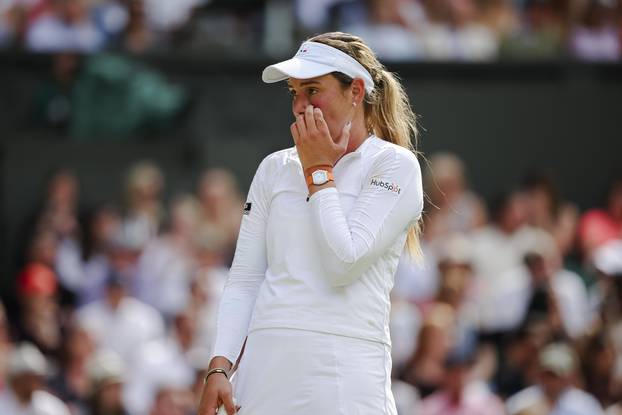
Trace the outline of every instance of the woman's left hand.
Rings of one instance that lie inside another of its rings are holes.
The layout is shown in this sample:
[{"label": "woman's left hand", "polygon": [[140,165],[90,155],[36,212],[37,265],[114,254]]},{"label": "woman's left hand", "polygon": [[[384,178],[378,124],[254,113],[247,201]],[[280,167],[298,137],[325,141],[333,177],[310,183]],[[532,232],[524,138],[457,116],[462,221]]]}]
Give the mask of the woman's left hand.
[{"label": "woman's left hand", "polygon": [[296,120],[290,127],[302,166],[304,170],[311,167],[319,165],[328,165],[332,166],[345,154],[350,136],[351,122],[350,118],[344,126],[340,137],[335,141],[331,136],[329,130],[321,110],[308,105],[303,116],[302,114],[297,115]]}]

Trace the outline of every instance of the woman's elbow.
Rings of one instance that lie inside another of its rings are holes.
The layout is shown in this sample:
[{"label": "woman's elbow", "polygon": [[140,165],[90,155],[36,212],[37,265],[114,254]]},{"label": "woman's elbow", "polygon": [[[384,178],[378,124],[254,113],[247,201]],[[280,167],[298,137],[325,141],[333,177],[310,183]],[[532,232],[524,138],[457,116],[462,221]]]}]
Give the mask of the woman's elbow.
[{"label": "woman's elbow", "polygon": [[355,271],[355,267],[356,263],[354,262],[335,261],[325,267],[327,272],[329,283],[332,288],[341,288],[349,285],[356,281],[359,277]]}]

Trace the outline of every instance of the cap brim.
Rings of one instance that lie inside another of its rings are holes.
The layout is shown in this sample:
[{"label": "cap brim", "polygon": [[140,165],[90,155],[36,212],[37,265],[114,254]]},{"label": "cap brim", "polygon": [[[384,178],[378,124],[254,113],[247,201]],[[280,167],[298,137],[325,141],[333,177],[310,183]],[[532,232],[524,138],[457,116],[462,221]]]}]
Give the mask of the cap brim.
[{"label": "cap brim", "polygon": [[336,69],[332,66],[296,58],[291,58],[291,59],[275,64],[269,66],[265,68],[262,74],[262,80],[267,83],[279,82],[288,78],[307,79],[325,75],[335,71]]}]

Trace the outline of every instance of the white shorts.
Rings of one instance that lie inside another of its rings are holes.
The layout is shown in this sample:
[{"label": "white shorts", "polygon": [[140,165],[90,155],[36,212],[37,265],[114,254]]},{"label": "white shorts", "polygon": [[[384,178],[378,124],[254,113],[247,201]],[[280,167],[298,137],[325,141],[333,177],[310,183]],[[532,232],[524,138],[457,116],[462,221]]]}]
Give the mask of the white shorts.
[{"label": "white shorts", "polygon": [[391,388],[391,363],[390,348],[385,344],[342,336],[295,329],[260,329],[249,334],[245,350],[237,371],[232,379],[234,394],[240,407],[238,415],[397,415]]}]

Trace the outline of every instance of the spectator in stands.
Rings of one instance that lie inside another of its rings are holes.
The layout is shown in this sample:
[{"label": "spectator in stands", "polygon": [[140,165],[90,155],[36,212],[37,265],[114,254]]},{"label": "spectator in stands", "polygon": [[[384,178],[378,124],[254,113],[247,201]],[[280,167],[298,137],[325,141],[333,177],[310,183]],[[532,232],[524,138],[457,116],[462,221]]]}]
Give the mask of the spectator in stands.
[{"label": "spectator in stands", "polygon": [[584,257],[589,264],[595,249],[609,241],[622,238],[622,176],[613,180],[610,185],[607,193],[606,206],[603,208],[597,208],[591,209],[584,213],[580,220],[578,232],[579,243]]},{"label": "spectator in stands", "polygon": [[0,49],[14,47],[21,45],[27,25],[27,16],[29,8],[38,0],[5,0],[0,3]]},{"label": "spectator in stands", "polygon": [[525,259],[526,267],[531,278],[529,298],[527,302],[525,317],[528,321],[533,316],[544,316],[554,330],[559,330],[573,338],[579,338],[587,334],[595,318],[589,307],[588,293],[583,282],[577,274],[561,268],[559,254],[553,246],[549,248],[540,248],[540,253],[529,253]]},{"label": "spectator in stands", "polygon": [[114,256],[113,249],[119,250],[122,242],[119,237],[121,217],[116,208],[111,205],[103,204],[86,213],[83,222],[81,237],[80,257],[77,266],[82,276],[78,283],[75,291],[78,297],[77,302],[78,306],[84,305],[96,300],[102,299],[104,295],[106,278],[110,274],[112,265],[110,257]]},{"label": "spectator in stands", "polygon": [[395,278],[395,284],[392,294],[398,297],[419,303],[429,301],[436,295],[438,287],[438,257],[446,252],[445,242],[457,234],[463,234],[468,233],[485,225],[486,221],[486,213],[484,205],[478,196],[468,189],[467,184],[464,164],[456,155],[448,153],[438,153],[431,156],[425,176],[424,186],[427,197],[424,219],[425,223],[422,241],[423,261],[418,261],[405,253],[399,263]]},{"label": "spectator in stands", "polygon": [[228,171],[224,169],[207,169],[202,175],[198,184],[197,193],[201,208],[200,238],[205,241],[211,241],[210,245],[214,247],[219,246],[225,254],[227,265],[231,262],[242,217],[242,200],[235,177]]},{"label": "spectator in stands", "polygon": [[26,264],[35,263],[42,264],[52,269],[55,265],[58,251],[58,239],[53,231],[49,229],[42,229],[37,231],[33,234],[26,251],[25,260],[26,258]]},{"label": "spectator in stands", "polygon": [[194,407],[191,397],[191,395],[188,390],[180,390],[168,387],[162,387],[157,393],[150,411],[149,410],[149,415],[186,415],[192,411]]},{"label": "spectator in stands", "polygon": [[548,237],[545,231],[535,229],[526,225],[526,208],[523,196],[517,192],[510,192],[495,198],[492,205],[492,223],[472,233],[471,237],[473,253],[472,263],[475,279],[475,296],[478,310],[477,317],[479,328],[485,332],[503,331],[513,327],[515,320],[510,318],[511,323],[506,319],[512,310],[501,299],[503,293],[518,282],[510,279],[514,276],[509,271],[522,265],[525,254],[530,251],[534,241]]},{"label": "spectator in stands", "polygon": [[564,52],[564,11],[563,7],[564,1],[556,0],[526,0],[524,5],[523,22],[519,29],[512,33],[503,40],[500,51],[502,57],[521,59],[536,59],[559,58]]},{"label": "spectator in stands", "polygon": [[448,304],[440,304],[430,309],[425,317],[420,331],[418,335],[417,346],[410,360],[406,365],[400,378],[416,387],[423,399],[438,390],[441,386],[445,375],[444,362],[448,352],[452,347],[452,339],[455,320],[454,310]]},{"label": "spectator in stands", "polygon": [[532,226],[549,232],[554,238],[561,253],[565,257],[571,253],[574,247],[579,213],[577,207],[566,201],[562,200],[560,193],[551,175],[546,173],[532,172],[523,179],[522,188],[525,198],[527,223]]},{"label": "spectator in stands", "polygon": [[614,404],[620,397],[615,389],[616,351],[610,335],[605,331],[601,331],[593,334],[586,343],[581,354],[582,370],[586,390],[594,396],[605,409]]},{"label": "spectator in stands", "polygon": [[86,0],[53,0],[53,6],[49,12],[41,16],[31,24],[26,37],[27,48],[36,52],[63,52],[67,51],[82,52],[94,52],[104,47],[104,36],[96,27],[90,15],[89,7]]},{"label": "spectator in stands", "polygon": [[520,24],[518,9],[512,0],[475,0],[478,10],[478,15],[477,19],[479,23],[489,28],[494,32],[497,39],[501,40],[519,28]]},{"label": "spectator in stands", "polygon": [[88,367],[91,385],[89,404],[89,415],[130,415],[126,409],[123,400],[123,389],[126,366],[120,357],[112,351],[100,351],[89,360]]},{"label": "spectator in stands", "polygon": [[600,324],[595,327],[595,333],[604,333],[607,337],[604,343],[604,349],[608,348],[610,343],[614,348],[615,362],[612,366],[611,382],[610,387],[616,400],[620,401],[622,396],[622,240],[612,240],[595,251],[593,260],[595,267],[598,271],[599,277],[595,292],[596,301],[600,315]]},{"label": "spectator in stands", "polygon": [[44,199],[39,212],[37,223],[39,229],[52,231],[58,238],[71,237],[75,236],[78,232],[78,222],[77,218],[78,212],[79,190],[78,180],[76,176],[72,171],[63,168],[55,171],[50,177],[46,186]]},{"label": "spectator in stands", "polygon": [[212,241],[199,238],[196,243],[197,249],[196,256],[197,268],[190,282],[189,295],[189,301],[187,305],[187,310],[197,316],[198,324],[197,342],[211,348],[215,336],[216,318],[219,301],[229,274],[229,268],[225,264],[224,256],[221,247]]},{"label": "spectator in stands", "polygon": [[19,302],[19,311],[18,318],[14,321],[17,338],[21,341],[27,341],[33,343],[49,357],[57,358],[61,343],[61,337],[60,314],[57,296],[58,290],[58,282],[55,274],[49,267],[41,263],[31,263],[24,268],[17,278],[17,294]]},{"label": "spectator in stands", "polygon": [[537,380],[537,373],[539,369],[537,360],[539,351],[548,343],[553,340],[553,334],[549,325],[541,320],[533,320],[525,322],[518,330],[510,332],[499,347],[498,363],[493,380],[493,384],[497,393],[505,399],[534,384]]},{"label": "spectator in stands", "polygon": [[[195,379],[195,356],[209,360],[209,352],[196,344],[197,326],[197,316],[183,311],[175,317],[173,327],[168,336],[145,343],[137,348],[138,352],[133,360],[126,390],[128,409],[133,413],[146,413],[155,401],[157,396],[158,390],[162,388],[189,391],[194,383]],[[207,360],[203,360],[202,365]]]},{"label": "spectator in stands", "polygon": [[498,42],[494,32],[488,27],[478,23],[476,9],[473,0],[423,0],[428,18],[428,23],[422,32],[422,37],[428,59],[433,60],[449,60],[486,61],[494,59],[498,52]]},{"label": "spectator in stands", "polygon": [[0,413],[8,415],[31,415],[35,414],[56,415],[70,415],[68,408],[61,400],[44,390],[44,379],[48,372],[48,364],[45,358],[36,347],[28,343],[21,343],[10,353],[8,361],[8,373],[7,386],[0,394]]},{"label": "spectator in stands", "polygon": [[113,272],[108,278],[105,298],[91,303],[77,310],[76,315],[77,323],[91,334],[98,348],[111,350],[118,354],[128,365],[136,359],[136,354],[142,345],[152,340],[160,338],[164,335],[164,322],[160,314],[150,306],[126,294],[128,281],[120,275]]},{"label": "spectator in stands", "polygon": [[157,309],[169,321],[186,307],[190,291],[190,282],[196,266],[194,258],[196,251],[196,231],[199,225],[199,204],[192,195],[181,195],[174,199],[169,210],[170,214],[168,230],[162,235],[151,241],[145,248],[138,262],[137,276],[139,285],[137,294],[139,298]]},{"label": "spectator in stands", "polygon": [[552,237],[543,232],[538,238],[533,238],[524,260],[524,265],[510,269],[497,277],[505,283],[497,288],[495,301],[498,309],[496,319],[499,331],[504,332],[518,329],[520,325],[535,318],[545,321],[554,332],[569,336],[574,339],[578,339],[587,334],[596,317],[590,308],[588,292],[581,278],[573,272],[563,268],[559,252]]},{"label": "spectator in stands", "polygon": [[507,408],[509,415],[530,414],[541,414],[570,415],[574,414],[591,415],[600,415],[604,413],[597,400],[591,395],[573,385],[573,380],[576,376],[579,362],[575,352],[569,345],[562,343],[553,343],[546,346],[539,354],[539,362],[540,370],[538,383],[519,392],[508,399]]},{"label": "spectator in stands", "polygon": [[442,388],[433,394],[424,399],[419,412],[423,415],[460,415],[467,414],[490,415],[504,415],[505,411],[502,401],[487,389],[483,383],[473,380],[471,371],[475,358],[474,349],[460,349],[451,351],[446,358],[444,363],[445,371]]},{"label": "spectator in stands", "polygon": [[419,37],[418,32],[422,27],[425,17],[423,9],[417,0],[371,0],[365,2],[367,15],[367,19],[354,22],[342,28],[343,31],[360,36],[368,43],[380,58],[397,61],[421,59],[424,54],[423,46]]},{"label": "spectator in stands", "polygon": [[447,153],[436,153],[431,156],[426,174],[425,189],[429,199],[425,219],[425,237],[429,240],[448,237],[456,233],[466,233],[482,227],[486,222],[486,214],[485,207],[480,198],[468,188],[464,163],[455,154]]},{"label": "spectator in stands", "polygon": [[134,53],[140,53],[148,51],[154,47],[156,42],[155,34],[151,29],[148,24],[145,7],[148,1],[140,0],[123,0],[128,14],[127,23],[121,40],[122,44],[122,49]]},{"label": "spectator in stands", "polygon": [[74,325],[69,327],[63,338],[63,345],[60,356],[58,370],[54,377],[50,380],[49,385],[50,389],[69,406],[72,413],[83,414],[87,412],[89,394],[92,386],[88,370],[88,363],[94,351],[94,344],[90,334],[78,326]]},{"label": "spectator in stands", "polygon": [[579,59],[589,61],[618,61],[622,56],[622,47],[615,19],[616,4],[615,0],[589,0],[585,6],[583,14],[580,21],[576,27],[574,27],[570,35],[569,45],[572,55]]},{"label": "spectator in stands", "polygon": [[165,214],[161,199],[164,186],[164,177],[160,169],[153,163],[146,161],[141,161],[131,166],[125,180],[125,214],[123,220],[124,231],[134,240],[143,247],[159,233]]}]

